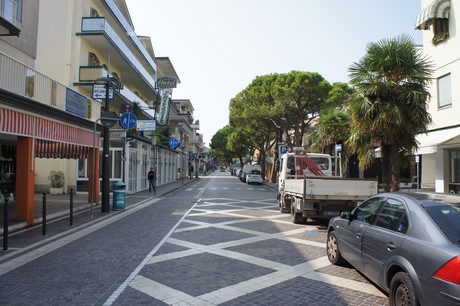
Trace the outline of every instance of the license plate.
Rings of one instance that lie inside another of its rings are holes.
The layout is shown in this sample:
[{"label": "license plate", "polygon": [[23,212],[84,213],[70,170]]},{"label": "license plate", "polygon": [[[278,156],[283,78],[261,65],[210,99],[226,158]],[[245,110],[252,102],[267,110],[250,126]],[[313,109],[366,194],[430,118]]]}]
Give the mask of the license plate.
[{"label": "license plate", "polygon": [[323,215],[332,216],[340,215],[340,212],[336,211],[323,211]]}]

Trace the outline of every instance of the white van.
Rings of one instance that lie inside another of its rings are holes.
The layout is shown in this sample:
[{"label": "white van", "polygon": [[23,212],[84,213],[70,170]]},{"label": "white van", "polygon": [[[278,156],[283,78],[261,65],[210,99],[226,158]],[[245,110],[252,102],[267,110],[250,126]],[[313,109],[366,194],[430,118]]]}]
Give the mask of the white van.
[{"label": "white van", "polygon": [[253,170],[258,170],[260,173],[261,169],[261,168],[259,164],[256,164],[252,165],[244,165],[242,171],[241,175],[239,177],[242,182],[246,182],[247,175]]}]

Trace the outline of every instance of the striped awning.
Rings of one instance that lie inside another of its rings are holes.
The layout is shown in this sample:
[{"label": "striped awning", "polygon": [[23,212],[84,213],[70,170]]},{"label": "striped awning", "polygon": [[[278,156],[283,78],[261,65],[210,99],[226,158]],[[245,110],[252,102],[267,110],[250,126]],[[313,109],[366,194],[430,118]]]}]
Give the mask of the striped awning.
[{"label": "striped awning", "polygon": [[45,158],[81,159],[86,159],[94,144],[96,148],[99,148],[100,133],[94,135],[92,131],[87,130],[74,126],[67,125],[62,123],[9,109],[4,109],[0,108],[0,133],[11,134],[35,138],[35,153],[36,157]]},{"label": "striped awning", "polygon": [[70,143],[66,143],[49,141],[40,139],[37,138],[35,148],[35,157],[40,158],[66,159],[87,159],[90,152],[90,147],[83,146]]},{"label": "striped awning", "polygon": [[416,29],[423,30],[428,30],[432,23],[434,18],[449,18],[450,8],[450,0],[434,0],[420,12],[416,20]]}]

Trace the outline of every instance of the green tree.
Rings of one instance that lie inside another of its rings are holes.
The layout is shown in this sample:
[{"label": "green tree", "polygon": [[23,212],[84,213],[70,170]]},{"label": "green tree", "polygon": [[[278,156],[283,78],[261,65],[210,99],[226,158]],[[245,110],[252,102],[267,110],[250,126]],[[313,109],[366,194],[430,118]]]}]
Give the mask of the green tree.
[{"label": "green tree", "polygon": [[370,43],[367,47],[367,53],[360,61],[351,65],[349,69],[350,75],[350,82],[357,91],[350,99],[351,121],[352,126],[351,135],[347,143],[358,156],[360,161],[360,165],[366,168],[373,161],[373,152],[375,147],[380,147],[382,156],[382,177],[385,191],[398,191],[401,155],[409,154],[417,146],[415,138],[416,134],[426,132],[428,126],[431,122],[431,117],[427,110],[426,102],[429,95],[427,87],[431,81],[432,65],[421,53],[410,36],[404,35],[392,39],[384,39],[376,43]]},{"label": "green tree", "polygon": [[[309,72],[291,71],[290,73],[278,75],[272,89],[272,96],[276,99],[272,111],[278,114],[274,120],[280,123],[283,131],[286,135],[287,144],[291,149],[295,146],[302,146],[303,137],[312,123],[319,115],[320,110],[324,105],[330,91],[332,87],[330,83],[323,78],[320,74],[313,72]],[[292,135],[287,133],[292,132]]]},{"label": "green tree", "polygon": [[228,125],[218,131],[214,135],[211,140],[210,146],[211,150],[210,154],[217,159],[219,163],[224,164],[230,164],[232,160],[233,156],[231,152],[227,149],[228,139],[229,135],[232,133],[233,129]]}]

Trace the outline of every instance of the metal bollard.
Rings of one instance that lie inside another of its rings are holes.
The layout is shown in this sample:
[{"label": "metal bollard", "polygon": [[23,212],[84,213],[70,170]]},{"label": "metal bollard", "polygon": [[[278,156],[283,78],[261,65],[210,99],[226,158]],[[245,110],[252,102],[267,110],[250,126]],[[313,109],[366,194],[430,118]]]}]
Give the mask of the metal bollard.
[{"label": "metal bollard", "polygon": [[43,192],[42,201],[42,235],[45,236],[46,234],[46,222],[47,224],[46,217],[46,194],[47,193]]},{"label": "metal bollard", "polygon": [[73,224],[73,189],[70,189],[70,226],[74,225]]},{"label": "metal bollard", "polygon": [[6,189],[4,192],[4,199],[5,197],[4,204],[4,223],[3,242],[3,249],[4,251],[8,250],[8,218],[9,220],[8,213],[8,194]]}]

